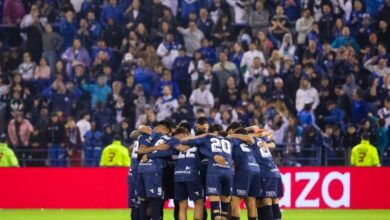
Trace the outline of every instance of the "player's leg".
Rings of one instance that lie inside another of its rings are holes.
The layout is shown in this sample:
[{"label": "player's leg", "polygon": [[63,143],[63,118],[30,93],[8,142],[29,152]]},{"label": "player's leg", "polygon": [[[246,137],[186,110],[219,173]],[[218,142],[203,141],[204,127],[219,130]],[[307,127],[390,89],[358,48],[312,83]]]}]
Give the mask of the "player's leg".
[{"label": "player's leg", "polygon": [[274,220],[273,217],[272,203],[272,199],[270,198],[264,198],[257,201],[258,218],[262,220]]},{"label": "player's leg", "polygon": [[256,220],[258,216],[257,215],[257,209],[256,198],[254,197],[248,197],[246,200],[246,204],[248,212],[248,220]]},{"label": "player's leg", "polygon": [[281,220],[282,218],[282,216],[279,204],[279,198],[275,198],[277,199],[273,199],[272,203],[272,207],[274,220]]},{"label": "player's leg", "polygon": [[211,220],[221,220],[221,200],[220,196],[221,194],[220,175],[211,173],[207,174],[206,181],[207,195],[209,196],[210,204]]},{"label": "player's leg", "polygon": [[190,200],[194,201],[194,220],[202,220],[204,216],[203,217],[204,205],[205,207],[204,200],[205,196],[204,195],[204,191],[203,186],[200,180],[198,181],[190,182],[186,182],[186,187],[188,194]]},{"label": "player's leg", "polygon": [[138,174],[137,177],[137,194],[138,198],[139,206],[138,214],[139,220],[147,219],[147,206],[148,204],[146,199],[146,195],[144,179],[144,174]]},{"label": "player's leg", "polygon": [[230,202],[232,194],[233,184],[233,175],[223,175],[223,177],[221,183],[221,212],[222,220],[226,220],[229,218],[230,214]]},{"label": "player's leg", "polygon": [[262,199],[258,202],[258,215],[260,219],[265,220],[274,220],[273,215],[272,205],[272,201],[277,195],[277,179],[275,178],[263,178],[262,181],[262,188],[263,190],[261,196]]},{"label": "player's leg", "polygon": [[188,197],[185,186],[185,182],[175,182],[174,187],[174,199],[179,202],[179,209],[178,216],[179,220],[185,220],[187,219],[187,215],[188,203],[187,201]]},{"label": "player's leg", "polygon": [[[207,164],[202,164],[200,168],[200,173],[201,181],[203,188],[203,192],[207,192],[206,177],[207,171],[206,173],[207,169]],[[206,205],[206,203],[204,203],[203,210],[203,220],[208,220],[208,215]]]},{"label": "player's leg", "polygon": [[240,218],[240,206],[241,198],[236,196],[232,196],[230,203],[231,207],[231,220],[239,220]]},{"label": "player's leg", "polygon": [[283,197],[283,187],[282,178],[280,177],[276,180],[278,181],[277,194],[277,198],[273,199],[273,203],[272,206],[273,210],[274,220],[281,220],[282,218],[282,216],[279,204],[279,198]]},{"label": "player's leg", "polygon": [[147,174],[145,175],[147,180],[144,180],[145,185],[146,197],[149,201],[148,208],[150,208],[150,212],[151,220],[160,220],[161,216],[161,209],[163,205],[164,201],[163,200],[163,195],[162,184],[163,186],[162,178],[162,174],[160,173],[157,173],[153,174]]},{"label": "player's leg", "polygon": [[248,220],[256,220],[258,216],[257,209],[256,198],[259,198],[261,195],[261,178],[260,173],[251,173],[248,191],[248,197],[245,202],[246,202],[246,204],[248,212]]}]

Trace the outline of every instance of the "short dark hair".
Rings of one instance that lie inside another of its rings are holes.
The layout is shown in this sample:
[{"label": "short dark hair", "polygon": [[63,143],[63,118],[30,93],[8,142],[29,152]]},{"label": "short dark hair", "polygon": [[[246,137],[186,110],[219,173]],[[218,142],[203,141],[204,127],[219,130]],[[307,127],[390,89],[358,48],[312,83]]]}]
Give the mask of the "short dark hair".
[{"label": "short dark hair", "polygon": [[370,137],[369,133],[365,132],[363,134],[362,132],[361,139],[364,140],[369,140],[370,138]]},{"label": "short dark hair", "polygon": [[232,130],[234,131],[242,127],[241,123],[237,122],[233,122],[227,127],[226,132],[230,132],[228,131]]},{"label": "short dark hair", "polygon": [[244,135],[248,134],[248,131],[246,129],[242,128],[237,128],[239,129],[236,129],[234,133],[237,134],[244,134]]},{"label": "short dark hair", "polygon": [[202,125],[207,124],[209,123],[208,119],[205,117],[201,117],[196,120],[196,124]]},{"label": "short dark hair", "polygon": [[178,127],[174,132],[173,135],[185,134],[189,134],[189,133],[186,129],[182,127]]},{"label": "short dark hair", "polygon": [[168,129],[170,130],[170,126],[172,126],[169,124],[171,123],[166,120],[160,120],[162,121],[158,121],[155,125],[155,127],[159,126],[163,126]]},{"label": "short dark hair", "polygon": [[188,122],[184,121],[182,122],[180,122],[177,128],[177,129],[182,128],[186,130],[188,132],[192,131],[191,130],[191,126]]},{"label": "short dark hair", "polygon": [[219,124],[215,124],[211,126],[210,125],[209,131],[210,133],[217,132],[219,133],[223,131],[223,127]]}]

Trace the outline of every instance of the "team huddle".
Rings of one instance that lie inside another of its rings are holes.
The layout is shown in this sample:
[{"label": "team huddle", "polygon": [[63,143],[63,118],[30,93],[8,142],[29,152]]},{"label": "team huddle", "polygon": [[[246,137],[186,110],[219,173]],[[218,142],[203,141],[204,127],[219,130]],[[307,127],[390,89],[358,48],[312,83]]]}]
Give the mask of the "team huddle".
[{"label": "team huddle", "polygon": [[132,161],[129,173],[129,205],[131,209],[131,220],[158,220],[163,219],[163,205],[165,200],[173,198],[175,205],[175,219],[186,220],[187,216],[188,200],[192,200],[194,204],[194,220],[208,219],[205,207],[205,199],[207,195],[210,201],[211,220],[240,220],[240,206],[242,199],[245,202],[249,220],[274,220],[281,219],[281,214],[277,199],[283,195],[281,176],[269,150],[275,147],[271,134],[255,126],[244,128],[238,123],[231,123],[225,132],[220,124],[209,126],[207,118],[199,118],[196,122],[193,132],[189,123],[182,123],[176,126],[168,120],[159,121],[153,128],[142,126],[137,130],[132,132],[131,137],[134,141],[131,155]]}]

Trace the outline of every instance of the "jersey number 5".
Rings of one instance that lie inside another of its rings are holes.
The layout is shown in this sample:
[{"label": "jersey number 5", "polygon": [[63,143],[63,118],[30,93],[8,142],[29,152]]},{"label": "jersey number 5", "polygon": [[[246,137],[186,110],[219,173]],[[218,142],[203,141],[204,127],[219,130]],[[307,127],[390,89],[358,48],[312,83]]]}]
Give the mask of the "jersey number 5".
[{"label": "jersey number 5", "polygon": [[231,144],[228,140],[222,139],[223,140],[216,138],[212,138],[211,141],[212,142],[211,147],[212,152],[216,153],[220,153],[223,152],[227,154],[231,154]]}]

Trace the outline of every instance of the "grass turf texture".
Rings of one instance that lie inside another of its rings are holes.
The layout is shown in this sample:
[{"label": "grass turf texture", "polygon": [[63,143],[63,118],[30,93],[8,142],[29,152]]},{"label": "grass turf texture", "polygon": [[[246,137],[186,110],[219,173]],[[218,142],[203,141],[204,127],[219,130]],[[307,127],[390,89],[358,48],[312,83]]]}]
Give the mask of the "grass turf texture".
[{"label": "grass turf texture", "polygon": [[[0,209],[0,220],[75,220],[129,220],[129,210],[125,210],[121,209],[117,210],[70,210],[48,209]],[[390,220],[390,210],[285,210],[283,213],[283,219],[286,220]],[[173,220],[173,210],[165,210],[164,220]],[[189,211],[189,220],[192,220],[192,211]],[[247,219],[244,212],[241,219]]]}]

